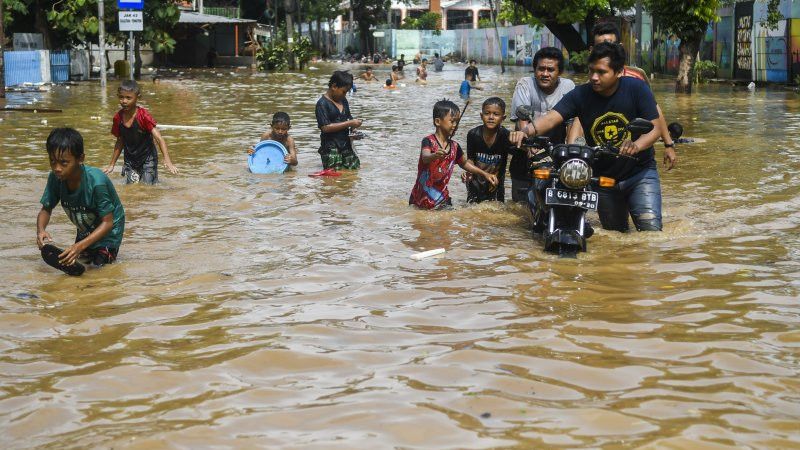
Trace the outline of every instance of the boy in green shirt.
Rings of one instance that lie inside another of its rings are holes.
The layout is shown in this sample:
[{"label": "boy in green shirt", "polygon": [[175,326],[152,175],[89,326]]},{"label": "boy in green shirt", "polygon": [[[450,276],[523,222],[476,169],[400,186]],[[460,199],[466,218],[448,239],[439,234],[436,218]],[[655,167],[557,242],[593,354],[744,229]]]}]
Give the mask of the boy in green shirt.
[{"label": "boy in green shirt", "polygon": [[[37,243],[47,263],[72,275],[78,275],[84,271],[77,261],[79,257],[86,258],[95,265],[100,266],[111,263],[115,260],[121,243],[124,229],[125,215],[123,207],[112,183],[102,170],[82,164],[85,158],[83,138],[76,130],[69,128],[56,128],[48,135],[46,146],[49,157],[51,169],[45,190],[40,201],[42,207],[37,218]],[[52,209],[60,202],[68,217],[77,228],[77,236],[74,244],[65,250],[54,255],[55,247],[45,242],[53,240],[46,228],[50,220]]]}]

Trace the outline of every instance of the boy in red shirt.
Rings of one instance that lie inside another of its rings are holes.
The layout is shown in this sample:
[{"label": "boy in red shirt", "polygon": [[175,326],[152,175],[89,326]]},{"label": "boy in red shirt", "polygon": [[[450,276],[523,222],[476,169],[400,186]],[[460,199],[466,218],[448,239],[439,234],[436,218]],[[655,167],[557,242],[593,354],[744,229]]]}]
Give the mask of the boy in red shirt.
[{"label": "boy in red shirt", "polygon": [[452,205],[448,189],[448,184],[456,163],[466,171],[483,177],[493,186],[497,187],[498,181],[496,176],[488,173],[477,167],[469,161],[458,143],[451,139],[460,119],[460,111],[457,105],[451,101],[444,99],[435,103],[433,110],[433,119],[436,131],[422,140],[417,179],[410,196],[408,203],[422,209],[438,209]]},{"label": "boy in red shirt", "polygon": [[145,108],[137,106],[140,90],[136,82],[131,80],[127,80],[122,82],[118,90],[118,96],[121,109],[113,118],[112,133],[117,139],[111,161],[104,171],[105,174],[112,173],[117,160],[124,148],[124,161],[122,173],[126,178],[126,184],[141,182],[147,184],[155,184],[158,180],[157,170],[158,162],[158,155],[155,145],[156,141],[164,157],[165,167],[173,174],[177,174],[178,170],[172,163],[164,140],[156,126],[156,122]]}]

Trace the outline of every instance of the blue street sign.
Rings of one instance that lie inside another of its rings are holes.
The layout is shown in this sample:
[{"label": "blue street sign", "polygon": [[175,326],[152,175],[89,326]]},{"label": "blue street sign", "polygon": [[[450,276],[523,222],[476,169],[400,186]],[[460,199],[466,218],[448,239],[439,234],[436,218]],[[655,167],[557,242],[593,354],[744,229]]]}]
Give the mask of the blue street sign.
[{"label": "blue street sign", "polygon": [[144,0],[117,0],[118,9],[122,10],[126,9],[129,10],[143,10],[144,4]]}]

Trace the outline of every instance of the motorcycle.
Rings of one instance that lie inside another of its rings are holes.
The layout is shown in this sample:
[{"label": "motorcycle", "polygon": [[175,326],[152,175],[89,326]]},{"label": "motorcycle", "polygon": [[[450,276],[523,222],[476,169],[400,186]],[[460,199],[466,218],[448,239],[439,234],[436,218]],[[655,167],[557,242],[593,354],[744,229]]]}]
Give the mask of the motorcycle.
[{"label": "motorcycle", "polygon": [[[523,140],[523,147],[544,150],[532,158],[533,165],[549,157],[553,162],[531,170],[533,179],[532,186],[528,192],[528,201],[534,220],[534,235],[541,233],[544,240],[544,251],[555,253],[561,256],[575,257],[578,253],[587,249],[586,240],[593,234],[593,230],[586,220],[586,211],[596,211],[598,207],[599,194],[591,188],[595,184],[601,187],[614,187],[617,180],[603,176],[593,177],[593,166],[603,158],[633,157],[619,154],[619,150],[609,144],[592,147],[578,144],[564,144],[554,145],[545,137],[536,137]],[[653,130],[653,123],[644,119],[634,119],[620,133],[630,132],[637,135],[645,134]]]}]

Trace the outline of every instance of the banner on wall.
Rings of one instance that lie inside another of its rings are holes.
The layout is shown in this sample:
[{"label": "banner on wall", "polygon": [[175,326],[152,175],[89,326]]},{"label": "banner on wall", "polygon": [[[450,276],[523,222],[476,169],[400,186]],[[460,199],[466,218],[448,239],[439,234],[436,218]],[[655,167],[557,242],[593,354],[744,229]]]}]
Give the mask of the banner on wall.
[{"label": "banner on wall", "polygon": [[735,8],[735,33],[736,31],[734,70],[734,77],[740,79],[753,79],[753,60],[752,43],[753,21],[753,1],[748,2],[736,3]]}]

